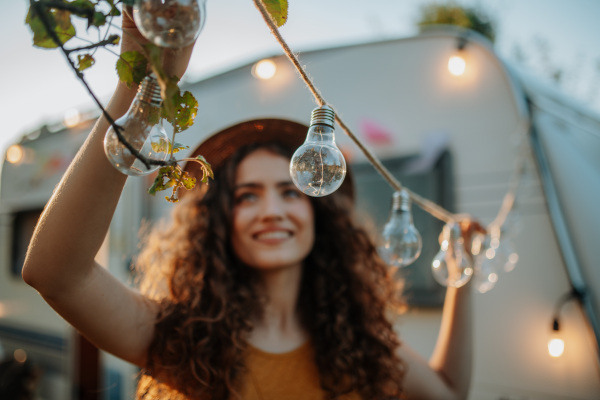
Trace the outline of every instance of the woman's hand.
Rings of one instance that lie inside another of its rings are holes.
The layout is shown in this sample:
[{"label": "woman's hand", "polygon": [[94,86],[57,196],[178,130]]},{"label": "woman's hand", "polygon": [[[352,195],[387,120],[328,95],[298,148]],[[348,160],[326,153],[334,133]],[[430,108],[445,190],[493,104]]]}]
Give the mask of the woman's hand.
[{"label": "woman's hand", "polygon": [[[137,27],[133,18],[133,10],[131,6],[124,6],[122,14],[122,27],[121,50],[121,54],[128,51],[136,51],[145,53],[143,46],[150,43],[140,32]],[[162,48],[162,65],[167,76],[177,76],[180,80],[187,69],[195,42],[187,47],[179,49]]]},{"label": "woman's hand", "polygon": [[473,240],[476,236],[480,235],[484,235],[488,232],[486,230],[479,222],[468,217],[460,221],[461,234],[463,238],[464,242],[464,248],[467,253],[472,258],[472,252]]}]

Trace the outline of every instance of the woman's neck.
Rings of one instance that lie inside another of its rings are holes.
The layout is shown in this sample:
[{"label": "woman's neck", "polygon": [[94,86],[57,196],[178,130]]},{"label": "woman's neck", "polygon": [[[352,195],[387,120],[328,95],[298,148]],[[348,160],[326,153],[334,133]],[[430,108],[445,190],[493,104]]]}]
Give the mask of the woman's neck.
[{"label": "woman's neck", "polygon": [[292,350],[306,341],[308,336],[301,323],[297,307],[302,271],[302,266],[260,272],[259,286],[266,296],[266,302],[261,315],[254,323],[254,328],[249,337],[249,343],[263,350],[276,353]]}]

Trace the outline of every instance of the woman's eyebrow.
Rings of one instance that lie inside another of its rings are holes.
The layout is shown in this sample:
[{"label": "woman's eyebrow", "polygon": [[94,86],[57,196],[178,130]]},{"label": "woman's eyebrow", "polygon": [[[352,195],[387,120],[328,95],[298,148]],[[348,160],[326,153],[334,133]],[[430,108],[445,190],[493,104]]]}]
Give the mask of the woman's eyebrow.
[{"label": "woman's eyebrow", "polygon": [[284,187],[291,186],[295,186],[293,182],[294,181],[288,180],[284,181],[281,181],[276,184],[277,187]]},{"label": "woman's eyebrow", "polygon": [[234,191],[236,191],[242,189],[246,189],[248,188],[255,189],[263,187],[263,185],[259,183],[255,182],[248,182],[246,183],[241,183],[234,186]]}]

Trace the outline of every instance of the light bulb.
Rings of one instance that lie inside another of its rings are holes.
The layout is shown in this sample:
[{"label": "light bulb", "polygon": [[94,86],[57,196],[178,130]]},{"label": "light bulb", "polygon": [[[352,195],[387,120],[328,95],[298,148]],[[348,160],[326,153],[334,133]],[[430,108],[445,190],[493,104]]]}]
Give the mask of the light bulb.
[{"label": "light bulb", "polygon": [[420,234],[414,225],[411,210],[411,200],[407,191],[403,189],[394,193],[393,198],[393,204],[390,218],[384,228],[382,244],[379,248],[379,252],[381,256],[390,266],[397,267],[404,267],[409,265],[415,261],[421,253],[422,247],[422,239]]},{"label": "light bulb", "polygon": [[465,73],[466,67],[466,63],[465,59],[462,55],[458,54],[455,54],[449,58],[448,65],[448,69],[451,74],[455,76],[461,76]]},{"label": "light bulb", "polygon": [[199,34],[204,25],[206,13],[205,4],[206,0],[135,0],[133,8],[133,14],[134,20],[139,30],[144,37],[156,45],[161,47],[176,48],[181,48],[192,44]]},{"label": "light bulb", "polygon": [[14,144],[16,145],[12,145],[7,149],[6,154],[6,159],[9,163],[13,164],[17,164],[22,163],[20,162],[24,160],[25,152],[24,147],[18,144]]},{"label": "light bulb", "polygon": [[255,64],[252,69],[252,74],[257,78],[263,80],[268,80],[274,77],[277,70],[277,66],[276,66],[275,62],[269,59],[263,59]]},{"label": "light bulb", "polygon": [[346,174],[346,162],[341,152],[335,144],[334,125],[335,116],[332,107],[325,105],[312,110],[311,121],[306,140],[303,145],[296,150],[291,159],[290,166],[290,173],[292,180],[299,190],[310,196],[319,197],[331,194],[341,186]]},{"label": "light bulb", "polygon": [[519,259],[519,256],[515,249],[515,247],[510,235],[507,235],[505,230],[498,226],[491,228],[491,240],[490,244],[495,252],[495,263],[498,269],[502,269],[506,272],[511,272],[515,267]]},{"label": "light bulb", "polygon": [[492,289],[498,280],[499,274],[497,264],[495,260],[496,252],[490,245],[491,240],[489,236],[481,237],[482,236],[474,238],[474,247],[478,247],[478,253],[475,257],[474,266],[473,286],[481,293],[485,293]]},{"label": "light bulb", "polygon": [[442,234],[442,241],[440,249],[432,261],[432,269],[433,275],[437,282],[444,286],[457,287],[463,286],[470,280],[473,273],[472,265],[463,247],[464,241],[459,224],[448,224],[444,226]]},{"label": "light bulb", "polygon": [[[141,154],[150,160],[164,161],[168,155],[168,137],[162,123],[160,115],[160,106],[161,102],[160,91],[156,78],[151,75],[144,79],[131,106],[125,115],[114,122],[121,127],[121,133],[130,144]],[[104,148],[106,156],[113,166],[121,172],[127,175],[136,176],[146,175],[158,169],[160,165],[152,165],[148,167],[131,153],[129,149],[119,140],[112,125],[107,132],[104,141]]]},{"label": "light bulb", "polygon": [[564,341],[560,335],[558,319],[554,319],[551,334],[548,343],[548,352],[550,356],[556,358],[560,357],[564,353],[565,345]]}]

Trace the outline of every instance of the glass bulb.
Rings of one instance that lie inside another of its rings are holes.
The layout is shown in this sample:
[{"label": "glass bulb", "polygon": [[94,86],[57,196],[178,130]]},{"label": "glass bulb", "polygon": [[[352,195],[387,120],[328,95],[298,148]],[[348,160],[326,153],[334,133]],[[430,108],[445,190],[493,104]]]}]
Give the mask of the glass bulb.
[{"label": "glass bulb", "polygon": [[181,48],[192,44],[199,34],[204,25],[206,13],[205,4],[206,0],[135,0],[133,8],[133,14],[134,20],[138,28],[144,37],[156,45],[161,47],[176,48]]},{"label": "glass bulb", "polygon": [[[125,115],[114,122],[121,127],[121,133],[130,144],[141,154],[147,158],[163,162],[168,156],[168,136],[162,124],[162,119],[160,115],[160,106],[161,102],[160,91],[157,80],[154,76],[149,76],[144,79],[130,108]],[[104,141],[104,148],[106,156],[113,166],[124,174],[132,176],[140,176],[149,174],[158,169],[160,165],[151,165],[148,169],[144,163],[134,156],[124,144],[120,142],[112,125],[107,132]]]},{"label": "glass bulb", "polygon": [[470,280],[473,273],[472,265],[463,247],[464,241],[462,237],[462,233],[458,224],[448,224],[443,227],[442,238],[443,238],[440,249],[432,261],[432,269],[433,275],[437,282],[444,286],[456,287],[460,287],[464,285]]},{"label": "glass bulb", "polygon": [[382,244],[379,248],[379,252],[381,256],[390,266],[397,267],[404,267],[409,265],[415,261],[421,253],[422,247],[422,239],[420,234],[414,225],[411,210],[411,202],[410,197],[407,191],[403,189],[394,193],[392,210],[390,218],[384,228]]},{"label": "glass bulb", "polygon": [[485,236],[484,240],[478,237],[473,240],[482,242],[478,243],[479,251],[475,258],[473,282],[475,288],[481,293],[485,293],[492,289],[498,280],[499,274],[497,264],[495,260],[496,252],[490,245],[491,240],[489,236]]},{"label": "glass bulb", "polygon": [[498,226],[491,229],[491,246],[495,251],[495,262],[498,269],[502,269],[506,272],[511,272],[515,267],[519,259],[519,255],[516,251],[511,235],[507,235],[505,230]]},{"label": "glass bulb", "polygon": [[345,159],[335,143],[334,128],[333,130],[335,116],[332,107],[324,105],[313,110],[306,140],[303,145],[299,147],[293,155],[290,164],[290,174],[293,182],[302,192],[310,196],[319,197],[331,194],[341,186],[346,174],[346,166]]}]

